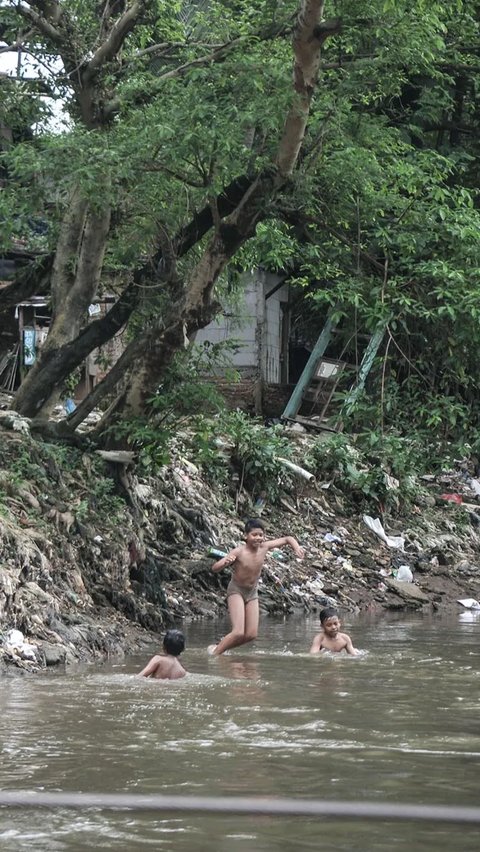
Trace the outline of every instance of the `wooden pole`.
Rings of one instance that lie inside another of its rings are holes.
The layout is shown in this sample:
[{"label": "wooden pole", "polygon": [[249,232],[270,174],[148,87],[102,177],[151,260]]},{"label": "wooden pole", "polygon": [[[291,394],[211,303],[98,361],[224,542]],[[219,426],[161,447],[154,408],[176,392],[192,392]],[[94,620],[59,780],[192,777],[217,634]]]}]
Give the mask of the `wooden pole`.
[{"label": "wooden pole", "polygon": [[365,385],[366,380],[385,334],[386,322],[381,322],[377,327],[369,342],[362,359],[359,370],[357,380],[347,396],[342,409],[343,414],[348,413],[354,405]]},{"label": "wooden pole", "polygon": [[334,312],[330,311],[325,324],[300,377],[283,413],[282,417],[288,419],[294,418],[300,408],[304,394],[310,383],[317,366],[329,343],[334,329],[338,323],[337,319],[333,319]]}]

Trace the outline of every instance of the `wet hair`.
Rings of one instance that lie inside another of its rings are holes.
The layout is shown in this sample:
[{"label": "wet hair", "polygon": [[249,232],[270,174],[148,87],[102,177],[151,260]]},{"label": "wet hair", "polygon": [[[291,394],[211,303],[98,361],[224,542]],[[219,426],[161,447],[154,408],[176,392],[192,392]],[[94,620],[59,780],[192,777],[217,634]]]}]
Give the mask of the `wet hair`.
[{"label": "wet hair", "polygon": [[174,629],[170,629],[165,634],[163,642],[163,647],[167,654],[174,656],[179,656],[183,651],[185,647],[185,639],[183,634],[180,630]]},{"label": "wet hair", "polygon": [[334,617],[338,617],[338,611],[333,607],[327,607],[320,611],[319,619],[322,624],[330,618]]},{"label": "wet hair", "polygon": [[245,524],[244,531],[246,535],[255,529],[260,529],[265,533],[265,528],[263,522],[259,519],[248,519]]}]

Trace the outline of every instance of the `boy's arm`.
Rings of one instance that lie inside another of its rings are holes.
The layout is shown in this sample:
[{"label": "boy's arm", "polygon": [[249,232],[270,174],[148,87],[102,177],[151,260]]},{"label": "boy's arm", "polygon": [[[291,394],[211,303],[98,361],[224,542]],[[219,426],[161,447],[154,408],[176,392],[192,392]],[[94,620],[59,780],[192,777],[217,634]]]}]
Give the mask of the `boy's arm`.
[{"label": "boy's arm", "polygon": [[348,654],[355,656],[359,653],[353,646],[351,639],[347,634],[343,634],[346,641],[345,648]]},{"label": "boy's arm", "polygon": [[140,677],[151,677],[155,673],[159,666],[162,658],[157,655],[153,657],[142,671],[137,675]]},{"label": "boy's arm", "polygon": [[212,569],[215,572],[222,570],[225,567],[233,563],[236,559],[239,553],[241,548],[237,547],[229,552],[226,556],[222,558],[213,564]]},{"label": "boy's arm", "polygon": [[309,653],[317,653],[321,650],[323,637],[323,633],[319,633],[314,639]]},{"label": "boy's arm", "polygon": [[305,554],[304,550],[293,536],[285,536],[280,538],[271,540],[264,542],[263,546],[267,551],[270,550],[287,545],[293,550],[297,557],[303,559]]}]

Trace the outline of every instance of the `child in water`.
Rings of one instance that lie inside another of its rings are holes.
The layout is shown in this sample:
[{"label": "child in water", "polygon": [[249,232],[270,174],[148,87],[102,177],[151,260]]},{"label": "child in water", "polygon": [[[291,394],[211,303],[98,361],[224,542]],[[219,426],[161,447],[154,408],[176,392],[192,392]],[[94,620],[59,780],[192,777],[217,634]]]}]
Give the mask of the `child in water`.
[{"label": "child in water", "polygon": [[182,632],[175,629],[171,629],[166,632],[163,642],[163,654],[154,656],[143,670],[139,674],[140,677],[150,677],[156,679],[178,679],[184,677],[187,673],[180,663],[177,658],[183,651],[185,647],[185,640]]},{"label": "child in water", "polygon": [[213,565],[212,570],[217,572],[229,565],[234,565],[233,575],[227,588],[227,602],[231,624],[231,631],[216,645],[209,646],[208,652],[215,656],[222,654],[228,649],[248,643],[257,637],[259,617],[258,594],[258,581],[268,551],[287,545],[293,550],[297,557],[303,559],[305,553],[293,536],[286,536],[266,541],[263,522],[254,518],[245,523],[245,544],[235,548]]},{"label": "child in water", "polygon": [[340,652],[344,650],[351,655],[358,655],[359,652],[354,648],[350,637],[346,634],[339,632],[341,625],[337,611],[331,607],[323,609],[320,613],[320,621],[322,626],[322,630],[314,639],[309,653],[316,653],[325,651]]}]

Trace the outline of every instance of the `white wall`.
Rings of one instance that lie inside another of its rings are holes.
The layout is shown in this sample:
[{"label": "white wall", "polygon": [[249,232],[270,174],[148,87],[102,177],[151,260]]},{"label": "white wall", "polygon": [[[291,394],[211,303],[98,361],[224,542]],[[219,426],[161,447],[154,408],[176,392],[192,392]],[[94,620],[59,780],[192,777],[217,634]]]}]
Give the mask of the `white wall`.
[{"label": "white wall", "polygon": [[231,308],[226,306],[224,315],[219,315],[217,319],[204,328],[198,331],[195,337],[195,343],[199,344],[207,341],[214,343],[229,340],[237,340],[241,348],[232,357],[232,365],[237,368],[253,368],[257,366],[258,357],[256,337],[257,317],[257,293],[259,285],[259,273],[255,270],[253,274],[245,273],[245,280],[244,297],[239,305]]},{"label": "white wall", "polygon": [[[264,378],[269,383],[280,383],[281,375],[282,315],[281,302],[288,302],[288,285],[284,285],[267,299],[265,306],[266,313],[264,338],[266,351],[264,361]],[[268,292],[280,281],[278,276],[266,273],[264,284],[264,295],[267,296]]]},{"label": "white wall", "polygon": [[233,308],[225,307],[225,313],[196,334],[194,343],[201,343],[208,341],[214,343],[227,340],[236,340],[241,347],[237,353],[232,356],[232,365],[239,370],[256,371],[261,360],[263,378],[270,383],[280,383],[281,312],[280,303],[288,300],[288,285],[284,285],[265,302],[265,297],[279,281],[278,276],[258,270],[252,272],[244,274],[244,286],[242,302]]}]

